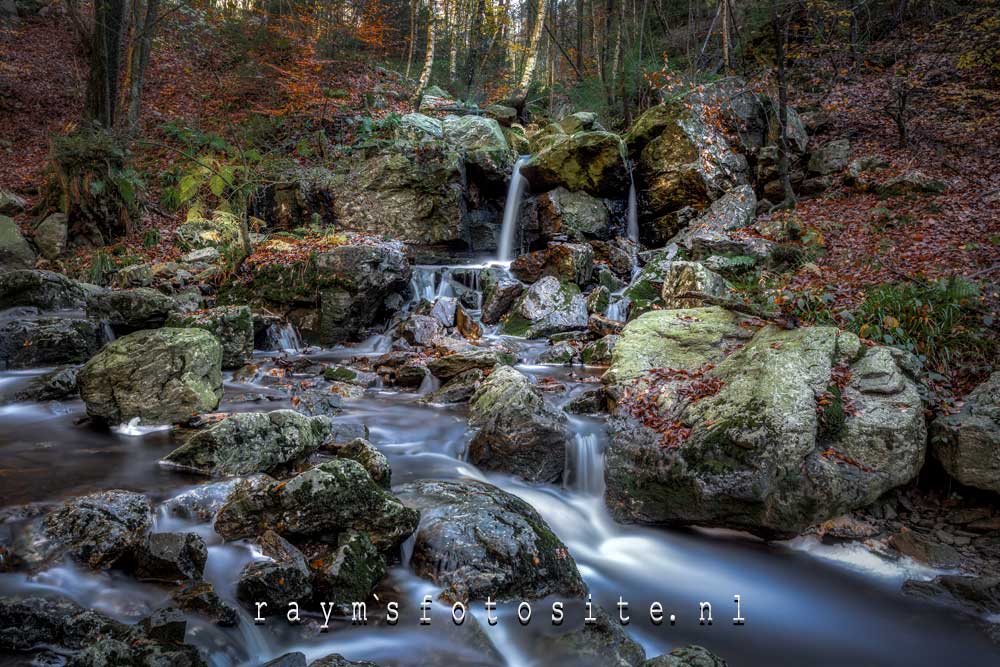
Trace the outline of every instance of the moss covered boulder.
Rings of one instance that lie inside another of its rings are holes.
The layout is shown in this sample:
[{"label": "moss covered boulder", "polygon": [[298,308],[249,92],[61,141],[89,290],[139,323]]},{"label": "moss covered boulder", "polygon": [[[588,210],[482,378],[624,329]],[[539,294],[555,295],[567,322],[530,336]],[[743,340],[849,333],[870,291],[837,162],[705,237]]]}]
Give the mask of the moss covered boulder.
[{"label": "moss covered boulder", "polygon": [[[914,375],[915,360],[896,348],[865,347],[855,335],[829,327],[786,330],[765,326],[743,347],[723,359],[710,354],[719,348],[708,338],[696,345],[660,344],[660,354],[648,361],[629,354],[629,324],[616,348],[610,374],[616,387],[641,385],[621,381],[645,368],[689,369],[709,360],[718,364],[712,369],[701,368],[704,373],[657,380],[656,414],[681,423],[688,433],[661,432],[623,417],[614,424],[606,460],[607,502],[617,519],[647,523],[711,525],[746,530],[765,536],[789,536],[815,524],[874,502],[882,494],[913,479],[923,462],[927,436],[923,408]],[[647,331],[647,335],[673,337],[673,328],[685,326],[679,321],[672,327]],[[673,314],[696,311],[667,311]]]},{"label": "moss covered boulder", "polygon": [[552,482],[561,478],[565,465],[566,451],[570,438],[565,416],[545,403],[541,393],[525,375],[510,367],[502,367],[493,371],[471,397],[469,425],[480,428],[469,445],[469,461],[481,468],[508,472],[533,482]]},{"label": "moss covered boulder", "polygon": [[624,145],[617,135],[602,131],[556,135],[550,144],[534,155],[522,166],[521,172],[528,181],[533,191],[542,192],[560,187],[570,191],[581,191],[597,196],[622,198],[628,191],[628,178],[624,158]]},{"label": "moss covered boulder", "polygon": [[484,599],[488,596],[496,600],[538,599],[551,595],[576,598],[584,596],[586,589],[575,563],[565,546],[530,505],[518,498],[487,483],[470,481],[421,481],[405,485],[398,490],[405,505],[421,511],[421,522],[416,534],[411,564],[416,573],[445,588],[449,597],[458,600]]},{"label": "moss covered boulder", "polygon": [[234,476],[260,472],[269,472],[303,458],[316,450],[324,443],[331,433],[330,417],[322,416],[307,417],[292,410],[277,410],[266,413],[240,413],[232,415],[215,425],[190,437],[186,443],[163,458],[167,464],[202,474],[221,476]]},{"label": "moss covered boulder", "polygon": [[133,333],[118,339],[106,346],[83,366],[77,378],[81,396],[91,417],[112,424],[124,423],[137,416],[144,424],[161,424],[187,421],[193,414],[215,410],[222,396],[221,358],[222,347],[214,336],[201,329],[162,328]]},{"label": "moss covered boulder", "polygon": [[996,372],[967,396],[961,411],[957,414],[940,417],[933,422],[931,442],[933,453],[950,475],[965,485],[1000,493],[1000,372]]},{"label": "moss covered boulder", "polygon": [[5,215],[0,215],[0,271],[20,269],[27,269],[33,267],[35,262],[35,253],[20,232],[16,222],[11,218]]},{"label": "moss covered boulder", "polygon": [[75,281],[62,274],[50,271],[25,269],[0,272],[0,310],[19,306],[36,308],[43,310],[80,309],[84,307],[89,294],[100,291],[101,288]]},{"label": "moss covered boulder", "polygon": [[588,320],[586,301],[576,284],[569,282],[562,282],[557,278],[549,275],[541,278],[533,284],[519,297],[510,311],[503,319],[502,331],[509,335],[530,338],[542,337],[566,331],[586,329]]},{"label": "moss covered boulder", "polygon": [[460,149],[464,155],[466,167],[471,178],[477,181],[486,181],[501,185],[510,176],[516,157],[498,121],[488,117],[472,115],[459,116],[449,115],[442,122],[444,139],[450,146]]},{"label": "moss covered boulder", "polygon": [[611,235],[610,224],[611,218],[609,208],[605,202],[584,192],[571,192],[561,186],[526,201],[521,214],[520,224],[528,235],[547,241],[566,239],[579,242],[595,239],[607,239]]},{"label": "moss covered boulder", "polygon": [[551,243],[544,249],[519,255],[511,264],[510,271],[517,279],[529,283],[535,282],[544,276],[553,276],[561,281],[571,282],[581,286],[589,283],[593,275],[594,261],[594,250],[586,243]]},{"label": "moss covered boulder", "polygon": [[164,326],[167,319],[172,313],[179,310],[179,305],[176,300],[152,288],[141,287],[121,290],[105,290],[88,295],[86,309],[89,318],[107,323],[118,336],[144,329],[150,329]]},{"label": "moss covered boulder", "polygon": [[222,362],[223,368],[230,369],[238,368],[249,362],[252,358],[254,341],[254,330],[252,313],[248,306],[222,306],[211,309],[189,313],[176,313],[169,316],[166,323],[168,327],[203,329],[213,334],[219,341],[223,349]]}]

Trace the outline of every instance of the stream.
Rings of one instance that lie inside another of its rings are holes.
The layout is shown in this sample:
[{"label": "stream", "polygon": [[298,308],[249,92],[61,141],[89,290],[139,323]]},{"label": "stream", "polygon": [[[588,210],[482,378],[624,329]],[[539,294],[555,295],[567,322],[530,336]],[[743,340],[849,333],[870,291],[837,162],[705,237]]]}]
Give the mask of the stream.
[{"label": "stream", "polygon": [[[773,544],[742,534],[716,530],[678,530],[616,524],[603,505],[603,451],[608,435],[601,419],[570,416],[575,443],[567,457],[564,485],[530,485],[506,475],[484,473],[463,460],[471,436],[466,406],[437,406],[422,401],[422,393],[373,388],[333,419],[367,425],[371,440],[391,460],[394,486],[421,479],[481,478],[526,500],[543,516],[574,557],[595,602],[617,621],[619,596],[628,603],[628,632],[652,657],[684,644],[702,644],[734,665],[883,665],[998,664],[1000,652],[967,615],[901,594],[900,587],[905,578],[931,578],[936,572],[905,561],[887,562],[858,546],[827,546],[809,537]],[[430,611],[431,625],[420,625],[420,601],[438,589],[408,570],[405,552],[369,603],[369,625],[352,625],[349,618],[333,619],[328,632],[318,632],[320,609],[302,609],[312,620],[293,627],[277,611],[258,626],[245,608],[237,628],[220,628],[199,617],[189,616],[187,641],[203,648],[214,666],[254,665],[290,651],[302,651],[310,661],[334,652],[387,665],[506,665],[511,667],[562,664],[547,640],[556,630],[549,620],[552,600],[532,601],[532,621],[524,627],[515,619],[516,603],[498,607],[499,624],[488,628],[483,602],[470,603],[469,612],[479,623],[452,624],[450,603],[436,599]],[[170,430],[102,430],[82,420],[85,409],[80,400],[63,403],[19,403],[0,407],[0,506],[55,501],[95,490],[121,488],[143,492],[157,504],[209,481],[162,468],[157,462],[178,444]],[[22,573],[0,575],[0,595],[62,595],[132,624],[169,599],[168,590],[113,571],[97,573],[67,563],[33,577]],[[234,607],[237,573],[256,556],[247,542],[223,543],[209,524],[177,519],[161,509],[154,531],[197,531],[210,546],[205,578]],[[567,389],[545,394],[558,406],[597,381],[603,368],[541,366],[534,362],[546,343],[509,339],[520,351],[517,369],[538,381],[548,377]],[[221,411],[270,410],[292,406],[273,384],[235,383],[228,373]],[[413,282],[418,296],[430,297],[476,287],[476,267],[417,267]],[[285,352],[257,352],[255,361],[265,373],[281,355],[328,362],[384,352],[389,339],[383,335],[358,346]],[[0,373],[0,391],[7,393],[45,369]],[[581,603],[567,601],[565,628],[580,627],[585,613]],[[400,623],[385,624],[385,602],[399,601]],[[658,601],[667,620],[657,627],[649,621],[649,606]],[[712,604],[713,624],[699,624],[699,606],[704,600]],[[740,596],[741,625],[734,624],[736,594]],[[0,656],[0,665],[22,663]]]}]

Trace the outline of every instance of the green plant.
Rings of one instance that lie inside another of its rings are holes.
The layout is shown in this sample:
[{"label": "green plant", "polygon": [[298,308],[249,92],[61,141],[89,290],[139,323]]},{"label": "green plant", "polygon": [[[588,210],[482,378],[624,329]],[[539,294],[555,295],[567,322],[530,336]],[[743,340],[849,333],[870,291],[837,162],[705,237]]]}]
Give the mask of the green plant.
[{"label": "green plant", "polygon": [[853,328],[860,336],[885,344],[900,347],[914,353],[929,370],[945,376],[961,364],[991,359],[996,350],[995,332],[989,331],[993,319],[979,307],[980,292],[977,286],[961,277],[954,276],[947,279],[929,282],[919,281],[883,285],[872,289],[854,313]]},{"label": "green plant", "polygon": [[151,227],[146,230],[143,237],[143,247],[148,249],[156,247],[160,244],[162,237],[160,230],[154,227]]},{"label": "green plant", "polygon": [[105,285],[109,276],[115,269],[115,264],[110,253],[103,250],[99,250],[94,254],[88,274],[88,281],[93,284],[100,285]]}]

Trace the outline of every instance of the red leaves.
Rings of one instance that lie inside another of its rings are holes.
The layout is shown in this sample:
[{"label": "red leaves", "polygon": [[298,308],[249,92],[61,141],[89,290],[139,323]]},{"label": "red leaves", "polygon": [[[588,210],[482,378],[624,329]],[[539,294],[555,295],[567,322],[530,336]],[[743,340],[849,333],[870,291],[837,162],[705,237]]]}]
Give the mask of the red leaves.
[{"label": "red leaves", "polygon": [[683,369],[660,368],[650,369],[637,383],[639,390],[634,393],[626,393],[618,405],[623,411],[649,428],[661,434],[661,447],[670,450],[680,447],[690,437],[690,428],[683,424],[682,414],[686,407],[720,391],[724,384],[718,377],[709,374],[715,365],[707,364],[693,372]]}]

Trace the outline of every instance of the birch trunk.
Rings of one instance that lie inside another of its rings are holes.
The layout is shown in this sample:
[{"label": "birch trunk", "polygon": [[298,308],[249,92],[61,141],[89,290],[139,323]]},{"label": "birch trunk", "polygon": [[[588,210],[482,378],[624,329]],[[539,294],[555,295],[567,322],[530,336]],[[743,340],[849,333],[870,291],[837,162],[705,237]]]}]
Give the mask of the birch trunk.
[{"label": "birch trunk", "polygon": [[419,78],[417,87],[411,100],[414,110],[419,109],[420,102],[424,91],[429,84],[434,62],[435,36],[435,25],[438,13],[440,8],[439,4],[440,0],[431,0],[430,11],[427,30],[427,43],[424,64]]},{"label": "birch trunk", "polygon": [[547,0],[536,0],[536,14],[533,28],[528,45],[524,67],[518,86],[511,101],[513,106],[523,115],[523,110],[530,85],[533,78],[537,63],[539,46],[546,16]]}]

